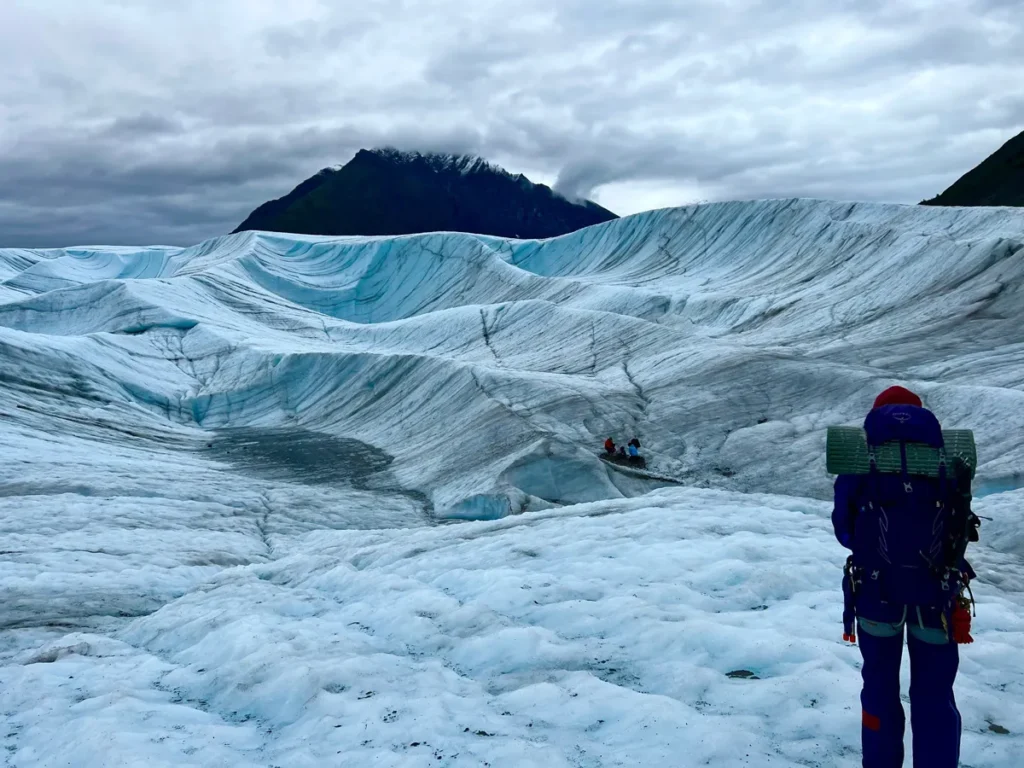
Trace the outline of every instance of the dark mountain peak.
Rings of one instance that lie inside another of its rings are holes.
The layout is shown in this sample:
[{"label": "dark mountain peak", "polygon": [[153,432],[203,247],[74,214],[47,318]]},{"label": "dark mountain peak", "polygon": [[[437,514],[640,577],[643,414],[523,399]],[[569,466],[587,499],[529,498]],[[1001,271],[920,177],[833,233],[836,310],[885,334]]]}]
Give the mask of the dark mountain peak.
[{"label": "dark mountain peak", "polygon": [[413,151],[405,151],[390,147],[359,151],[352,162],[361,162],[372,161],[386,163],[398,168],[409,167],[418,167],[440,173],[457,173],[461,174],[488,173],[514,178],[507,171],[477,156],[465,154],[435,153],[424,153]]},{"label": "dark mountain peak", "polygon": [[941,194],[929,200],[923,201],[922,205],[953,206],[1024,206],[1024,131],[1008,141],[987,159],[963,176]]},{"label": "dark mountain peak", "polygon": [[236,231],[261,230],[323,235],[391,235],[438,231],[456,231],[531,239],[552,237],[615,218],[615,214],[590,201],[571,202],[544,185],[533,183],[522,174],[513,175],[479,157],[465,154],[425,153],[385,148],[359,151],[344,167],[323,169],[283,197],[259,206]]}]

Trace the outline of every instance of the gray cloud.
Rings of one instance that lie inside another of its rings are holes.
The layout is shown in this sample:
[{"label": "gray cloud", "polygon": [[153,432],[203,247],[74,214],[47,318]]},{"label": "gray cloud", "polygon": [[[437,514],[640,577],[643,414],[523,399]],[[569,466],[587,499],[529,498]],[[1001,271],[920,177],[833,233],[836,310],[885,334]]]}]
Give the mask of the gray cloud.
[{"label": "gray cloud", "polygon": [[[825,5],[814,0],[522,0],[514,5],[497,0],[409,2],[405,0],[312,0],[291,4],[244,0],[157,2],[53,0],[0,6],[0,245],[42,246],[81,243],[190,243],[231,230],[258,204],[283,194],[320,168],[345,162],[361,147],[392,145],[408,149],[479,153],[514,172],[525,171],[575,197],[593,197],[619,211],[702,200],[800,195],[913,203],[941,190],[1024,126],[1024,25],[1017,0],[839,0]],[[638,184],[657,191],[631,198]]]},{"label": "gray cloud", "polygon": [[161,135],[182,133],[185,129],[183,123],[173,116],[159,115],[148,112],[142,112],[135,115],[118,117],[114,119],[102,130],[100,135],[122,140],[129,140],[137,138],[149,138]]}]

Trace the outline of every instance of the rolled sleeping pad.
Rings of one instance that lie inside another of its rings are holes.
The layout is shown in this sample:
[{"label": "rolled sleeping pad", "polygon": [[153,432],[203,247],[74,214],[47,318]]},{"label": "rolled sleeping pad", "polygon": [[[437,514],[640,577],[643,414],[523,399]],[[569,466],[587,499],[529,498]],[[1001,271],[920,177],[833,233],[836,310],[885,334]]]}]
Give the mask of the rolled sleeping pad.
[{"label": "rolled sleeping pad", "polygon": [[[857,427],[831,426],[827,428],[826,453],[827,471],[832,474],[854,475],[870,473],[870,456],[873,451],[877,468],[880,472],[898,474],[902,472],[900,441],[892,441],[869,449],[864,429]],[[944,461],[951,477],[955,459],[959,458],[969,469],[973,479],[978,462],[973,430],[942,430],[944,448],[938,449],[919,443],[906,442],[907,469],[910,475],[938,477],[940,464]]]}]

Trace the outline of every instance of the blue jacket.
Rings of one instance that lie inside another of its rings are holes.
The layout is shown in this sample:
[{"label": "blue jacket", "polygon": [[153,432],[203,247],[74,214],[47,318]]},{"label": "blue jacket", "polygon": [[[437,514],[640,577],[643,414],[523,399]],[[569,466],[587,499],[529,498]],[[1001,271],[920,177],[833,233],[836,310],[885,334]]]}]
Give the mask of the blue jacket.
[{"label": "blue jacket", "polygon": [[832,514],[832,521],[836,537],[840,544],[847,549],[853,550],[853,530],[852,525],[864,491],[864,481],[867,476],[859,475],[838,475],[834,484],[834,506]]}]

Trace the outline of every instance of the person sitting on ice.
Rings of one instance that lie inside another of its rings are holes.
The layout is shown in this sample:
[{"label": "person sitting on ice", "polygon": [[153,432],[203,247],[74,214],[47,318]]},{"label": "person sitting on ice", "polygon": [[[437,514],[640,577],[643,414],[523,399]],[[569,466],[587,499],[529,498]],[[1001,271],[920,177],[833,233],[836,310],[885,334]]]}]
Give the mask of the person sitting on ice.
[{"label": "person sitting on ice", "polygon": [[619,446],[617,455],[622,458],[625,458],[627,455],[625,446]]},{"label": "person sitting on ice", "polygon": [[612,438],[608,437],[604,443],[604,448],[606,453],[613,456],[615,454],[616,448],[615,444]]}]

